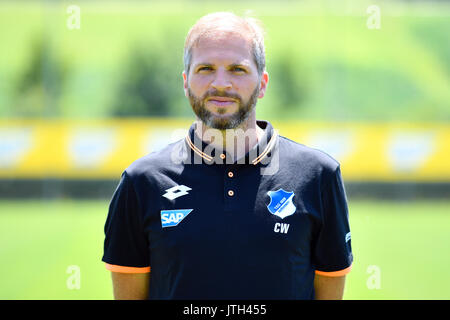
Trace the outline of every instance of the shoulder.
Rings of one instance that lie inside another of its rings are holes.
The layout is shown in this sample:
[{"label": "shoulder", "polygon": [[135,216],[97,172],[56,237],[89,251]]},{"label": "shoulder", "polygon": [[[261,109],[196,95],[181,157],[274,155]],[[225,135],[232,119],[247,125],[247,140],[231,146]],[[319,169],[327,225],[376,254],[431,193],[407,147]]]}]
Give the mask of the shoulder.
[{"label": "shoulder", "polygon": [[283,136],[279,136],[279,147],[280,157],[286,165],[300,173],[308,174],[317,176],[318,175],[326,178],[334,175],[339,170],[340,166],[338,161],[324,151],[304,145],[289,139]]},{"label": "shoulder", "polygon": [[182,139],[168,145],[157,151],[152,152],[138,159],[133,162],[125,169],[124,174],[133,180],[138,179],[141,177],[146,177],[148,178],[153,175],[158,175],[158,173],[167,171],[168,170],[172,170],[179,165],[179,161],[176,161],[177,157],[182,151],[185,146],[184,139]]}]

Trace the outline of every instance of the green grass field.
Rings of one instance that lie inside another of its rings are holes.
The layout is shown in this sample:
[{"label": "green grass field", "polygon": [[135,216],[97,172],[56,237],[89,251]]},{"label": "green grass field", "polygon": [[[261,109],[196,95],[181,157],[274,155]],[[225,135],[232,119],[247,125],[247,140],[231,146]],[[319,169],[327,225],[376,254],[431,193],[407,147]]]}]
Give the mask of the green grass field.
[{"label": "green grass field", "polygon": [[[108,203],[104,201],[4,201],[0,202],[0,254],[2,262],[0,266],[0,299],[112,299],[112,290],[109,272],[105,269],[101,260],[103,241],[103,225],[106,217]],[[448,274],[450,263],[450,202],[411,202],[405,203],[362,201],[350,201],[350,220],[352,231],[352,242],[355,259],[353,270],[348,276],[345,295],[345,299],[450,299],[450,278]],[[68,289],[67,282],[71,275],[67,270],[72,264],[80,267],[80,289]],[[379,289],[370,286],[375,275],[374,270],[379,271]]]}]

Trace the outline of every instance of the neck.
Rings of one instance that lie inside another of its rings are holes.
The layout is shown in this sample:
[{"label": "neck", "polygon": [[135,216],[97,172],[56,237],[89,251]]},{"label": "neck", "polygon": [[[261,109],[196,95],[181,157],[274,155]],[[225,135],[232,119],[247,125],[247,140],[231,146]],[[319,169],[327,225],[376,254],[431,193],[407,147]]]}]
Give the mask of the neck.
[{"label": "neck", "polygon": [[196,133],[204,142],[215,148],[219,148],[234,156],[234,160],[235,160],[243,156],[256,145],[264,134],[264,130],[257,125],[256,120],[255,113],[252,113],[249,118],[236,128],[221,130],[212,128],[206,125],[199,120],[197,120]]}]

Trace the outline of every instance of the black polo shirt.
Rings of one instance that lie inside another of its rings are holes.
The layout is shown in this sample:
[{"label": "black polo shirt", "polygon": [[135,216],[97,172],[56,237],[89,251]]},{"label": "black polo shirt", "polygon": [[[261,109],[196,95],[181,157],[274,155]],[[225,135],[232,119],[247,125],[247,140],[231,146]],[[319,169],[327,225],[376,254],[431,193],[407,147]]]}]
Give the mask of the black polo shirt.
[{"label": "black polo shirt", "polygon": [[232,162],[233,155],[211,147],[196,137],[194,123],[185,138],[136,161],[125,170],[112,199],[106,224],[103,260],[108,270],[120,272],[151,272],[149,292],[150,299],[314,299],[314,274],[337,276],[349,273],[353,261],[346,198],[338,162],[325,153],[305,146],[278,135],[269,122],[257,121],[258,126],[264,129],[264,135],[256,146],[243,157]]}]

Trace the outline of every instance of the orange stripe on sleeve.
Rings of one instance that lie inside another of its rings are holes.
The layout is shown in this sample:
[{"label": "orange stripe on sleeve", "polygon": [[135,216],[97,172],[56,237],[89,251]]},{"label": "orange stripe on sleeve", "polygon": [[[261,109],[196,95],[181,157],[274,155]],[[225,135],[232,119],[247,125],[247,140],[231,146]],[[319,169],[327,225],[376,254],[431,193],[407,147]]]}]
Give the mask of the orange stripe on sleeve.
[{"label": "orange stripe on sleeve", "polygon": [[350,266],[342,270],[330,272],[327,272],[316,270],[315,273],[322,276],[334,277],[338,277],[343,276],[347,274],[351,271],[352,267],[352,265],[350,265]]},{"label": "orange stripe on sleeve", "polygon": [[150,271],[150,266],[148,267],[131,267],[115,265],[114,265],[106,263],[105,264],[106,269],[112,271],[112,272],[127,273],[149,273]]}]

